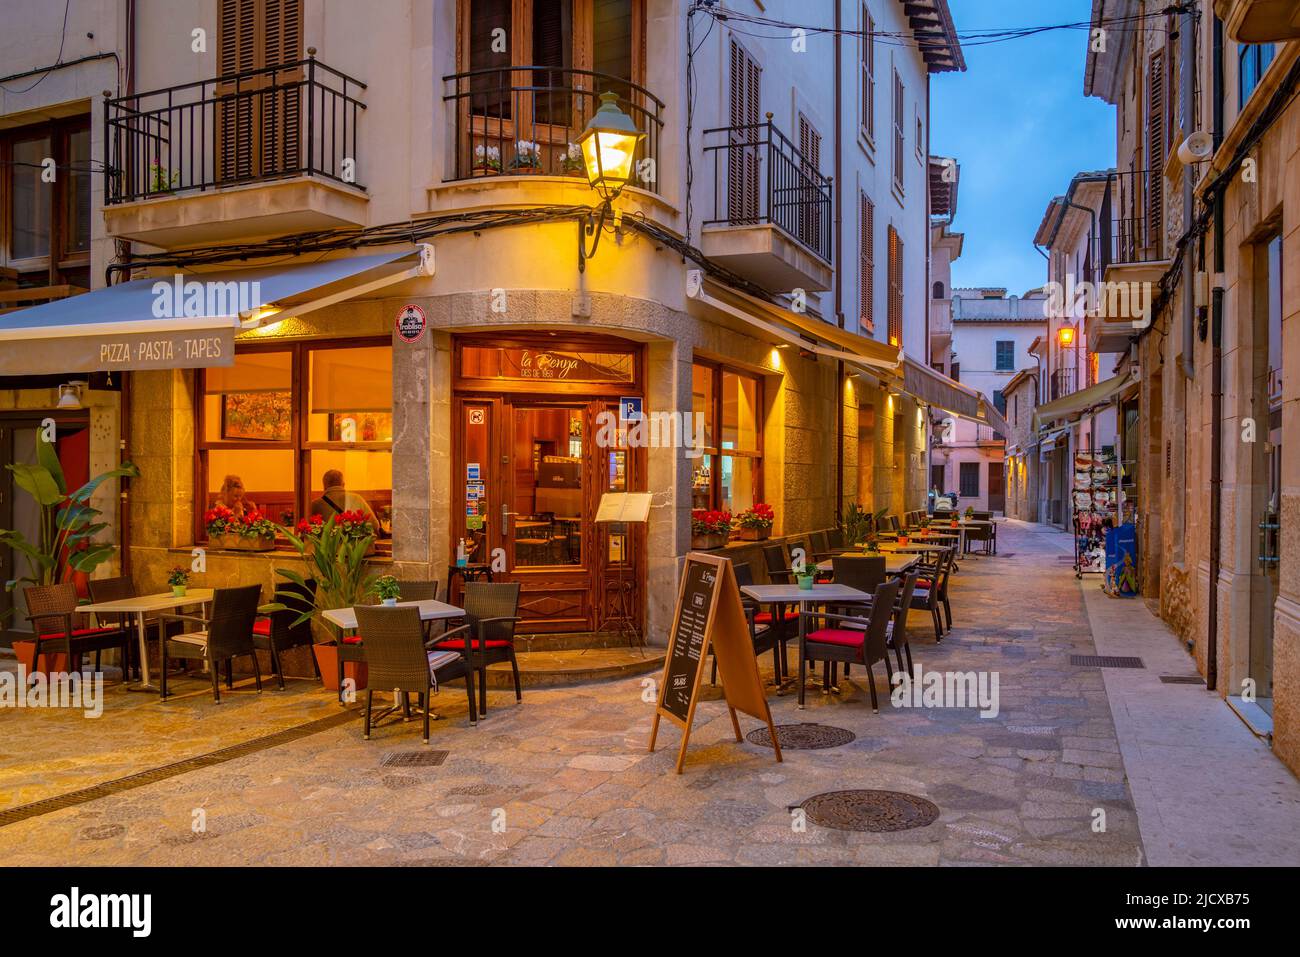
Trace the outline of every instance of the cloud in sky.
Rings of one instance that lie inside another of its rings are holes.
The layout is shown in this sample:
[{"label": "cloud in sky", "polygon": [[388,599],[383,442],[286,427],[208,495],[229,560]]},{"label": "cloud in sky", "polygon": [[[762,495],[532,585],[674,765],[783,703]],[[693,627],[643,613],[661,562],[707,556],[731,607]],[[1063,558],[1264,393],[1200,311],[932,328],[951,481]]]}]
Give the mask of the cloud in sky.
[{"label": "cloud in sky", "polygon": [[[968,71],[935,76],[932,88],[931,152],[957,158],[961,168],[957,216],[952,228],[965,234],[963,255],[953,266],[954,286],[1005,286],[1016,295],[1045,282],[1046,262],[1032,247],[1033,235],[1051,198],[1064,192],[1075,172],[1113,167],[1115,160],[1115,108],[1083,94],[1083,75],[1088,35],[1086,29],[1069,29],[982,45],[972,40],[963,44]],[[949,0],[957,31],[1086,22],[1090,14],[1090,0]]]}]

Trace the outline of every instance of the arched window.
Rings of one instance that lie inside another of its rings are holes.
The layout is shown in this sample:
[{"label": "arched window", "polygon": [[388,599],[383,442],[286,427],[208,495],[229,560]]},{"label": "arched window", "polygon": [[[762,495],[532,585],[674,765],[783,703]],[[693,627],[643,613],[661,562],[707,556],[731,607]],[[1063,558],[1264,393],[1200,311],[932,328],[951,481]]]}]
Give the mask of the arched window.
[{"label": "arched window", "polygon": [[945,291],[943,281],[937,281],[933,284],[932,295],[932,299],[941,299],[945,298]]}]

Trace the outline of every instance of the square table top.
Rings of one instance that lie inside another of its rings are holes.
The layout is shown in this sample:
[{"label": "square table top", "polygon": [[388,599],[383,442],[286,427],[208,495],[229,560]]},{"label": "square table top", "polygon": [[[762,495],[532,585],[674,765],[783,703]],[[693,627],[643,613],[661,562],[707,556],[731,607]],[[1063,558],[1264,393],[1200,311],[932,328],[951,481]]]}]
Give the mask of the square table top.
[{"label": "square table top", "polygon": [[[439,620],[461,617],[465,614],[464,609],[435,600],[430,599],[413,602],[398,602],[396,607],[418,607],[422,621]],[[346,631],[358,628],[354,607],[325,610],[323,617],[336,626]]]},{"label": "square table top", "polygon": [[[885,560],[885,572],[891,575],[902,574],[919,562],[919,556],[914,554],[906,555],[899,553],[881,553]],[[833,572],[833,559],[827,559],[817,564],[817,571],[822,572]]]},{"label": "square table top", "polygon": [[843,585],[814,583],[813,589],[802,589],[795,585],[748,585],[741,588],[742,593],[760,603],[805,603],[832,601],[849,601],[870,599],[872,594]]},{"label": "square table top", "polygon": [[211,601],[214,593],[213,589],[195,589],[187,589],[187,595],[178,597],[170,592],[131,597],[112,601],[79,605],[76,609],[76,613],[146,613],[173,609],[193,604],[205,603]]}]

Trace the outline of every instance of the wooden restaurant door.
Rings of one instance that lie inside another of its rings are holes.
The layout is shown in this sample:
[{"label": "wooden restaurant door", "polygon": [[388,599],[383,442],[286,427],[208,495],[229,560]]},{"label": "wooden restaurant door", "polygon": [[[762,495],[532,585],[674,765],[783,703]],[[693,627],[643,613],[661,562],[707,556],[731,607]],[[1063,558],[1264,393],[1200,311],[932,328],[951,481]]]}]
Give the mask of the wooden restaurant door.
[{"label": "wooden restaurant door", "polygon": [[521,633],[600,631],[615,609],[620,555],[628,556],[622,577],[633,584],[634,615],[641,615],[644,529],[634,528],[626,541],[593,521],[605,491],[629,491],[644,488],[644,452],[626,449],[616,427],[619,396],[640,396],[640,349],[618,340],[488,342],[465,336],[456,342],[457,394],[454,405],[453,542],[463,537],[473,543],[473,562],[505,562],[493,580],[521,582]]}]

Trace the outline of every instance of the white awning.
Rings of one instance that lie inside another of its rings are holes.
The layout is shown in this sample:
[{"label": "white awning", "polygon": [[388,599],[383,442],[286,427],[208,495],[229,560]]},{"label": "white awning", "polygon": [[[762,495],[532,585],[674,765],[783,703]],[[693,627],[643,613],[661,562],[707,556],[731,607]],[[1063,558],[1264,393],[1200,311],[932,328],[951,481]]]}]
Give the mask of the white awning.
[{"label": "white awning", "polygon": [[1035,412],[1035,421],[1039,424],[1070,418],[1076,418],[1091,409],[1106,404],[1131,381],[1130,376],[1126,374],[1108,379],[1089,387],[1066,395],[1060,398],[1038,406]]},{"label": "white awning", "polygon": [[[321,261],[303,265],[185,273],[135,280],[0,316],[0,375],[31,375],[52,373],[226,366],[232,363],[235,332],[307,313],[413,277],[433,275],[433,247],[427,246]],[[406,263],[406,268],[385,268]]]},{"label": "white awning", "polygon": [[1062,447],[1068,444],[1068,440],[1071,430],[1068,428],[1062,428],[1050,433],[1039,442],[1039,449],[1041,454],[1045,454],[1059,447]]}]

